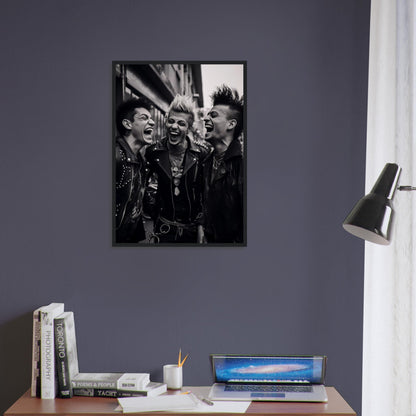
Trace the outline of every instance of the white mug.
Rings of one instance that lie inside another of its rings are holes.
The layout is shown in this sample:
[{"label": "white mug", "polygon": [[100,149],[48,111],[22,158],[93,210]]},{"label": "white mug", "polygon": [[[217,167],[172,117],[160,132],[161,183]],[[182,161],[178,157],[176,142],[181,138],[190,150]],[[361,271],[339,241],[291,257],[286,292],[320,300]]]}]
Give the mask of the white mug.
[{"label": "white mug", "polygon": [[163,382],[168,385],[167,386],[168,389],[181,389],[183,385],[183,375],[182,366],[178,366],[177,364],[169,364],[163,366]]}]

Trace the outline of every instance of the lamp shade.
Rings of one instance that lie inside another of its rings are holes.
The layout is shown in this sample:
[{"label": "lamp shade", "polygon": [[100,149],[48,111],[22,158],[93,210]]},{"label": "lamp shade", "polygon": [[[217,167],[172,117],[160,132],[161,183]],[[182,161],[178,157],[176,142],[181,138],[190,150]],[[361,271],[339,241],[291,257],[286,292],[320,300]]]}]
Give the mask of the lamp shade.
[{"label": "lamp shade", "polygon": [[352,210],[343,222],[343,228],[350,233],[358,237],[371,242],[387,246],[390,242],[391,226],[394,212],[391,204],[397,185],[400,175],[401,169],[397,164],[391,163],[387,163],[383,169],[370,193],[359,200]]}]

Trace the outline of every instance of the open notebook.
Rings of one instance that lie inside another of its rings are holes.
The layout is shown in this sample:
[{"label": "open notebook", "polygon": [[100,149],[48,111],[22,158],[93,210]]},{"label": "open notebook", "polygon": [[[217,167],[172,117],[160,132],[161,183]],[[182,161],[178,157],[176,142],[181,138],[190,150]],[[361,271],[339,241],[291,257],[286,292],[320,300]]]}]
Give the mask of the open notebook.
[{"label": "open notebook", "polygon": [[274,356],[248,355],[211,354],[211,358],[214,380],[209,397],[213,400],[227,400],[274,401],[290,401],[327,402],[327,398],[324,381],[326,366],[326,356],[284,356],[278,355]]}]

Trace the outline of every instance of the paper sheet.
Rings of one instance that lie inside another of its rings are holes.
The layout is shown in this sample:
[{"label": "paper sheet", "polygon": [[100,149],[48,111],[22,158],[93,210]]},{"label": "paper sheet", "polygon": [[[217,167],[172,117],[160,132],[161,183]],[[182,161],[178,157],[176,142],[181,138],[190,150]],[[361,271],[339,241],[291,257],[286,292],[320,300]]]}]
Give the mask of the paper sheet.
[{"label": "paper sheet", "polygon": [[[211,406],[196,398],[201,397],[209,398],[210,387],[183,387],[182,394],[172,395],[165,395],[153,397],[141,398],[130,398],[118,399],[119,403],[125,405],[124,413],[135,412],[142,412],[149,411],[149,405],[153,407],[158,407],[158,411],[162,411],[166,413],[245,413],[252,401],[213,401],[214,405]],[[116,410],[123,411],[122,406],[118,406]],[[195,394],[183,394],[183,392],[191,392]],[[182,409],[177,409],[180,405]]]},{"label": "paper sheet", "polygon": [[214,401],[212,406],[195,399],[193,395],[180,395],[178,396],[162,396],[152,397],[126,398],[118,399],[120,406],[115,410],[120,410],[124,413],[130,413],[156,411],[170,413],[245,413],[251,402],[249,401]]}]

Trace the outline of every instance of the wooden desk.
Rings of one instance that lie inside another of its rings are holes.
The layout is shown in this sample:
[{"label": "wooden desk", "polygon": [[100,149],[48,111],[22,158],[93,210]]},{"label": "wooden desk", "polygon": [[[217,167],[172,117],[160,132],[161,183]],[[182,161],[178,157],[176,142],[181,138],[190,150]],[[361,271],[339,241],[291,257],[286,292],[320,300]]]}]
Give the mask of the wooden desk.
[{"label": "wooden desk", "polygon": [[[30,391],[27,391],[24,395],[15,402],[4,414],[4,416],[25,416],[48,415],[71,416],[107,416],[122,415],[120,411],[115,410],[118,405],[117,400],[113,398],[101,398],[75,397],[68,399],[43,400],[30,397]],[[357,416],[353,410],[336,390],[334,387],[327,387],[328,403],[295,403],[273,402],[252,402],[245,413],[251,416],[274,415],[299,416]],[[204,393],[208,394],[209,387],[184,387],[184,390],[194,390],[199,394]],[[150,412],[152,413],[137,413],[137,415],[145,416],[166,415],[166,413]],[[196,413],[203,416],[220,415],[219,413]],[[226,416],[234,416],[231,413]]]}]

